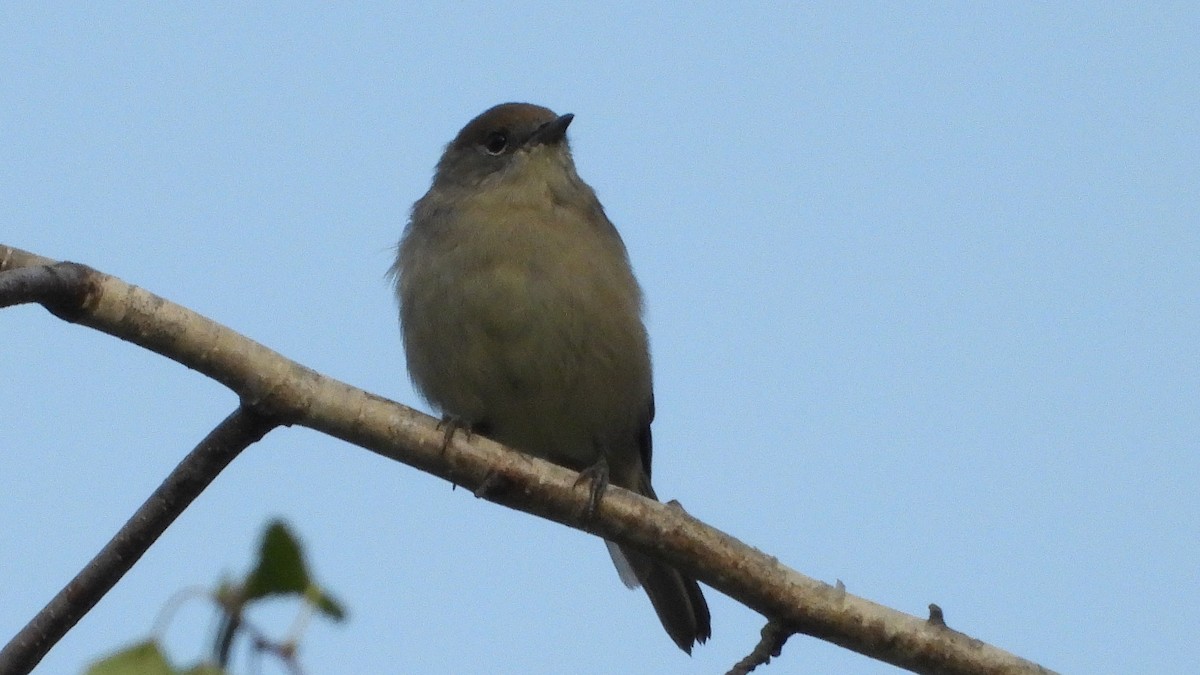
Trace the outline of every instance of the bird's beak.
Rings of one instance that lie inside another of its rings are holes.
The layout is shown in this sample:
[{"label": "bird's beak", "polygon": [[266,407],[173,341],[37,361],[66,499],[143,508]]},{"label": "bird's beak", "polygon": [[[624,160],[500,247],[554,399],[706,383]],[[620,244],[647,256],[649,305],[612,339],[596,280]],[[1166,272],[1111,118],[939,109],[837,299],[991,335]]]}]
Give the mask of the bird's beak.
[{"label": "bird's beak", "polygon": [[574,115],[569,113],[560,116],[555,119],[544,124],[538,128],[531,139],[531,143],[538,143],[552,145],[561,142],[565,136],[568,127],[573,119]]}]

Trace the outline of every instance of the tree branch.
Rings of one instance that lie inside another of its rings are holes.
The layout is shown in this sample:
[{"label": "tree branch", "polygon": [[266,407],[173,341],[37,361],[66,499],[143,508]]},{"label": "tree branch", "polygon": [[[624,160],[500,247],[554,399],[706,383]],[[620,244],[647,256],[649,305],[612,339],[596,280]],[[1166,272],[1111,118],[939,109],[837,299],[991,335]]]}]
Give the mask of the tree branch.
[{"label": "tree branch", "polygon": [[261,438],[278,423],[240,406],[215,428],[171,473],[106,545],[0,652],[0,674],[30,672],[52,647],[124,576],[166,529],[243,449]]},{"label": "tree branch", "polygon": [[772,658],[776,658],[781,654],[783,646],[792,633],[783,625],[774,621],[769,621],[761,631],[761,638],[750,654],[740,661],[729,671],[726,675],[747,675],[759,666],[768,664]]},{"label": "tree branch", "polygon": [[[807,634],[915,672],[947,674],[1042,673],[1052,672],[939,624],[878,605],[793,571],[772,557],[696,520],[677,506],[655,502],[614,486],[608,489],[591,519],[582,517],[588,502],[588,486],[576,487],[576,472],[508,449],[482,437],[457,434],[445,446],[436,419],[316,373],[204,317],[115,278],[87,269],[75,308],[55,307],[56,315],[148,348],[217,380],[238,393],[244,405],[264,416],[306,426],[477,491],[487,482],[486,499],[650,552],[794,632]],[[52,262],[22,251],[0,246],[0,297],[5,287],[4,270]]]}]

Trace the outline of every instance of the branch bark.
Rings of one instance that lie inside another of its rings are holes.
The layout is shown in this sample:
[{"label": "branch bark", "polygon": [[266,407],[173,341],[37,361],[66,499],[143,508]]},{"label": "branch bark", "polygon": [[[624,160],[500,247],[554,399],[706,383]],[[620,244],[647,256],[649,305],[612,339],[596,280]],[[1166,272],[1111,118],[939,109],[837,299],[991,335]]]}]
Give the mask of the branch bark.
[{"label": "branch bark", "polygon": [[244,406],[262,417],[307,426],[478,492],[491,501],[646,550],[758,612],[788,632],[810,635],[914,672],[964,675],[1042,673],[1051,671],[946,627],[943,623],[912,616],[846,593],[843,589],[801,575],[770,556],[690,516],[679,507],[650,500],[616,487],[609,487],[591,519],[583,518],[589,495],[587,485],[577,486],[575,472],[506,448],[480,436],[454,435],[447,445],[435,419],[404,406],[321,375],[219,324],[116,278],[70,263],[59,263],[0,244],[0,306],[4,306],[6,289],[21,285],[4,281],[9,269],[50,266],[65,275],[79,275],[77,294],[56,295],[58,304],[48,307],[63,319],[91,327],[157,352],[223,383],[239,395]]}]

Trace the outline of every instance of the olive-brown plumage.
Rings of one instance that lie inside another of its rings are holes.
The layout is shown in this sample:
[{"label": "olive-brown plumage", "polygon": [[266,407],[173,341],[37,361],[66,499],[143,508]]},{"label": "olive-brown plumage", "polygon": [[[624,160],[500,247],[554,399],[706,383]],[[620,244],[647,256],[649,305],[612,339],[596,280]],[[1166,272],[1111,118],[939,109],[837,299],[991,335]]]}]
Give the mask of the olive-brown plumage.
[{"label": "olive-brown plumage", "polygon": [[[572,118],[532,104],[508,103],[489,109],[468,123],[445,149],[429,191],[415,204],[393,268],[409,372],[421,393],[444,413],[502,443],[575,470],[588,469],[604,458],[612,483],[657,499],[651,483],[651,423],[654,413],[648,340],[642,318],[641,293],[619,236],[590,187],[578,177],[565,135]],[[643,586],[670,637],[686,652],[711,634],[709,611],[697,582],[639,551],[608,544],[625,583]]]}]

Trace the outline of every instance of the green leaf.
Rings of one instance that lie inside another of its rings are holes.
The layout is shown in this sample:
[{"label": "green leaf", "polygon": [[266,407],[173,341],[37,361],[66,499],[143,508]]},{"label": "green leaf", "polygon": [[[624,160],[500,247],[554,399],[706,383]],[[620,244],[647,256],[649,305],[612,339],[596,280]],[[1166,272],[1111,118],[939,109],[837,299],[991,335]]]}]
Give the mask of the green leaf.
[{"label": "green leaf", "polygon": [[306,598],[319,612],[334,621],[340,622],[346,618],[346,612],[343,606],[334,598],[328,594],[322,589],[314,585],[309,589]]},{"label": "green leaf", "polygon": [[135,645],[106,658],[96,662],[89,667],[84,675],[175,675],[176,671],[168,662],[155,641],[151,640]]},{"label": "green leaf", "polygon": [[264,534],[256,567],[248,577],[244,586],[244,598],[248,600],[279,594],[303,594],[311,583],[298,541],[283,521],[275,520],[269,524]]},{"label": "green leaf", "polygon": [[260,548],[259,559],[254,569],[248,576],[242,590],[241,603],[273,595],[300,595],[323,615],[334,621],[343,621],[347,613],[342,605],[311,579],[298,540],[282,520],[273,520],[266,528]]}]

